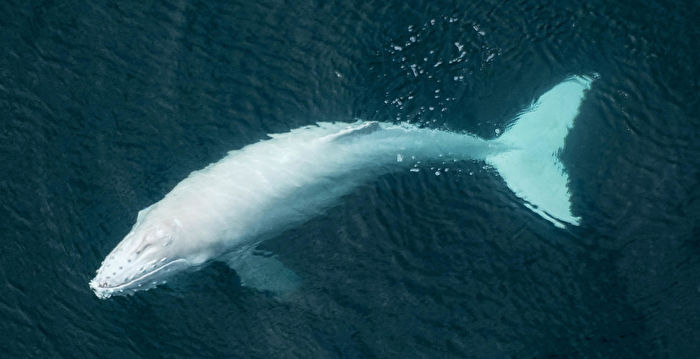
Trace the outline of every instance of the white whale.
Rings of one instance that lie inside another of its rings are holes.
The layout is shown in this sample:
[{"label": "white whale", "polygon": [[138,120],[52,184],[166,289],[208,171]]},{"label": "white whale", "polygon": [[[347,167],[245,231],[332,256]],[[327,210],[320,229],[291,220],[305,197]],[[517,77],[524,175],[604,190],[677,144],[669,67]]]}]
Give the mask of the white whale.
[{"label": "white whale", "polygon": [[357,121],[353,124],[324,123],[298,128],[231,152],[223,159],[191,174],[175,186],[163,199],[139,212],[133,228],[104,260],[90,286],[99,298],[128,294],[156,287],[172,275],[187,269],[195,269],[212,260],[224,260],[239,274],[243,285],[274,292],[283,292],[296,287],[299,279],[272,256],[258,255],[252,251],[260,242],[289,227],[308,220],[358,185],[384,173],[410,169],[416,161],[455,159],[483,160],[497,170],[509,188],[524,201],[525,206],[558,227],[579,224],[579,219],[571,213],[567,174],[558,158],[566,136],[579,112],[579,106],[592,81],[590,76],[574,76],[553,87],[516,118],[512,125],[497,139],[487,140],[470,135],[416,127],[412,125]]}]

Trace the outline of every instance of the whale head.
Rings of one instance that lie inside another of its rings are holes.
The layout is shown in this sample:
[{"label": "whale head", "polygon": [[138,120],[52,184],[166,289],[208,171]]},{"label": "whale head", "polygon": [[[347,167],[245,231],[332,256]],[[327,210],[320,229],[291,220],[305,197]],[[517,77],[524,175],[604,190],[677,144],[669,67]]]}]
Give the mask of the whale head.
[{"label": "whale head", "polygon": [[187,242],[181,225],[176,221],[162,221],[138,222],[134,227],[103,261],[95,276],[90,282],[90,287],[99,298],[105,299],[115,295],[127,295],[139,291],[150,289],[165,282],[165,280],[176,273],[193,266],[197,261],[188,256],[182,247],[183,242]]}]

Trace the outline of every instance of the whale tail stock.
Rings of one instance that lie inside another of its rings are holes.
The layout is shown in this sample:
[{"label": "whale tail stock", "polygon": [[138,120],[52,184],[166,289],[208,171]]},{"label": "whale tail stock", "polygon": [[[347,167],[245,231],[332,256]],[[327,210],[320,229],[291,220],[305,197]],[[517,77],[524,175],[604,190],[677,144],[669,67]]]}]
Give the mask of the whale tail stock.
[{"label": "whale tail stock", "polygon": [[571,213],[570,193],[568,187],[568,176],[563,165],[559,159],[559,154],[564,147],[565,139],[579,112],[580,105],[594,77],[584,76],[573,76],[560,83],[544,94],[528,109],[519,115],[514,123],[499,137],[493,140],[511,149],[505,152],[497,153],[486,158],[486,162],[495,168],[511,190],[519,197],[525,200],[525,206],[560,228],[564,228],[565,224],[578,225],[581,219]]}]

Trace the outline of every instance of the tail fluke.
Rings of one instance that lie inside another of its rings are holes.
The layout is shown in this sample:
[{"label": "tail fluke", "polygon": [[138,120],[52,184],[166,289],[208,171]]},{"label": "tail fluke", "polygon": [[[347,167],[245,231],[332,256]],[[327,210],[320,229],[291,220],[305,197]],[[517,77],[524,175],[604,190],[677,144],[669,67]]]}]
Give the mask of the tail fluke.
[{"label": "tail fluke", "polygon": [[512,148],[512,150],[488,157],[486,161],[494,167],[512,191],[526,201],[526,206],[558,227],[563,228],[565,224],[579,225],[580,218],[571,213],[570,194],[568,188],[568,176],[558,156],[564,145],[565,139],[579,112],[579,107],[594,78],[585,76],[574,76],[560,83],[540,97],[529,109],[522,113],[504,134],[494,140]]}]

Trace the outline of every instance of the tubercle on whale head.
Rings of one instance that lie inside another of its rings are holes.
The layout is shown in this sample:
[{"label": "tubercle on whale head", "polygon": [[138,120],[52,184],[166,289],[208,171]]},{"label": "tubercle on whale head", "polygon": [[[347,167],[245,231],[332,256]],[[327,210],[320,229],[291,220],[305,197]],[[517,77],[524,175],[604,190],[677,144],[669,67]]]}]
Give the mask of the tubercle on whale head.
[{"label": "tubercle on whale head", "polygon": [[112,286],[107,282],[101,282],[97,277],[90,282],[90,287],[98,298],[102,299],[106,299],[116,295],[132,295],[139,291],[144,291],[166,283],[166,279],[175,274],[191,267],[191,265],[186,259],[177,259],[167,263],[128,282],[118,285]]},{"label": "tubercle on whale head", "polygon": [[163,283],[169,277],[193,265],[173,243],[181,242],[184,237],[181,224],[170,221],[154,221],[138,223],[132,229],[104,260],[89,285],[98,297],[102,299],[108,298],[114,295],[125,295],[152,288]]}]

